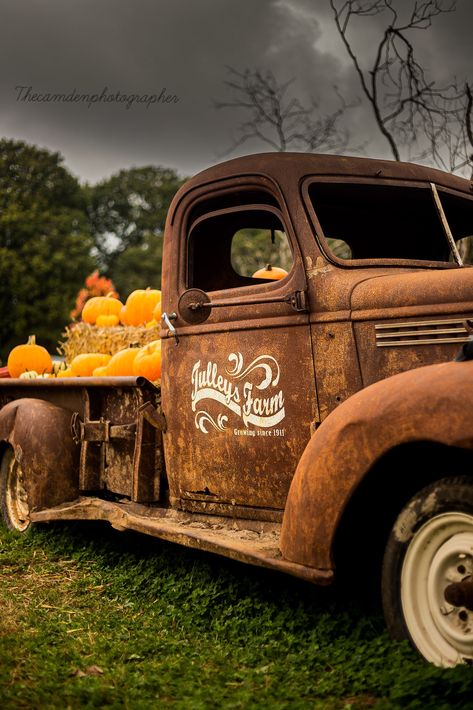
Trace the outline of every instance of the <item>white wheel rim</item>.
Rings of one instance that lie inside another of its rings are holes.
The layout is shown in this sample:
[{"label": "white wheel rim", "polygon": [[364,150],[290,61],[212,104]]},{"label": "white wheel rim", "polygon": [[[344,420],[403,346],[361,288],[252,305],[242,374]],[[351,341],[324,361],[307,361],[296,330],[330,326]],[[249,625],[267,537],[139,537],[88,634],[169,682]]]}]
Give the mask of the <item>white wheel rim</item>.
[{"label": "white wheel rim", "polygon": [[23,474],[22,469],[13,455],[10,459],[7,472],[6,491],[5,501],[8,514],[13,527],[23,533],[30,526],[29,509],[27,494],[24,485]]},{"label": "white wheel rim", "polygon": [[451,666],[473,659],[473,612],[463,607],[455,607],[445,601],[445,590],[450,584],[460,582],[473,575],[473,515],[452,512],[439,515],[427,522],[415,533],[406,552],[401,575],[401,599],[405,622],[414,644],[427,660],[439,666]]}]

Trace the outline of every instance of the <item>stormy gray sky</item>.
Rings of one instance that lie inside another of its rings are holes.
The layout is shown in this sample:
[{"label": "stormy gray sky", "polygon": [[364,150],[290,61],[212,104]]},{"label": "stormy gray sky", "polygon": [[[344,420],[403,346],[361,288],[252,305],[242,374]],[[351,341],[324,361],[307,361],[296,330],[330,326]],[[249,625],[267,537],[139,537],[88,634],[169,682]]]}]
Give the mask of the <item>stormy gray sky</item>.
[{"label": "stormy gray sky", "polygon": [[[281,82],[294,77],[293,93],[303,103],[316,98],[322,110],[334,108],[334,84],[349,101],[362,96],[354,72],[334,27],[328,0],[0,0],[0,135],[24,140],[61,152],[69,169],[82,180],[97,181],[125,167],[156,164],[173,167],[187,176],[223,159],[222,155],[230,145],[238,122],[238,113],[229,109],[217,111],[212,101],[230,97],[224,85],[227,67],[271,70]],[[473,1],[457,0],[457,12],[437,18],[429,31],[417,33],[416,40],[422,62],[430,78],[447,82],[452,76],[473,79],[472,33]],[[363,102],[345,116],[355,145],[366,142],[365,155],[391,158],[386,144],[378,135],[367,105]],[[77,102],[62,103],[31,101],[32,94],[101,94],[105,88],[107,97],[113,94],[169,96],[169,103],[133,104],[128,110],[125,104],[105,100],[90,106]],[[380,18],[366,18],[354,28],[355,46],[369,59],[379,33]],[[234,155],[268,149],[259,141],[245,143]],[[399,9],[413,5],[410,0],[392,0]]]}]

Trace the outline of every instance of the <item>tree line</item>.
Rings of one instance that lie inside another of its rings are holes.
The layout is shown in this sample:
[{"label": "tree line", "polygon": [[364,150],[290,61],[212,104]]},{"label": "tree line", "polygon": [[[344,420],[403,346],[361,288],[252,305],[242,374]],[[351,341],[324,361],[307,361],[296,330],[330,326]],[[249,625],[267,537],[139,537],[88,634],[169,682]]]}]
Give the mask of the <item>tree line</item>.
[{"label": "tree line", "polygon": [[70,320],[76,297],[87,276],[96,271],[106,275],[113,283],[121,297],[125,298],[132,290],[150,285],[159,288],[161,283],[162,242],[166,213],[172,198],[184,180],[173,170],[155,165],[124,170],[94,185],[81,185],[64,165],[62,155],[19,141],[3,139],[0,143],[0,358],[4,362],[10,349],[32,333],[53,352],[61,332]]}]

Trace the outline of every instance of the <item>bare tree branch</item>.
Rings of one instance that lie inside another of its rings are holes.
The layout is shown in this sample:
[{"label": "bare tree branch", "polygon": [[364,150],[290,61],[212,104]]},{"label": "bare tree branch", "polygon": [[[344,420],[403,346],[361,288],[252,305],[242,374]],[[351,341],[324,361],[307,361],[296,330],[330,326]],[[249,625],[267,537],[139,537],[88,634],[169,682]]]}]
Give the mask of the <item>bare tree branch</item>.
[{"label": "bare tree branch", "polygon": [[[388,143],[395,160],[400,160],[400,146],[405,145],[411,147],[420,137],[425,126],[429,129],[430,149],[435,148],[433,155],[439,159],[434,139],[439,137],[447,124],[451,127],[451,117],[449,102],[452,87],[440,88],[433,81],[429,81],[417,58],[412,38],[413,32],[430,28],[434,19],[439,16],[454,11],[456,7],[455,0],[415,0],[410,11],[405,19],[401,18],[394,0],[329,0],[336,26],[359,79],[362,90],[371,107],[378,128]],[[354,19],[372,16],[379,16],[383,14],[386,18],[385,27],[380,38],[370,67],[365,70],[364,63],[351,38],[351,30]]]},{"label": "bare tree branch", "polygon": [[247,141],[256,138],[278,151],[294,150],[336,152],[342,152],[347,148],[349,137],[348,132],[341,127],[341,120],[346,111],[356,104],[347,104],[335,86],[339,107],[334,111],[325,115],[319,114],[316,102],[312,100],[308,105],[304,105],[295,97],[288,94],[294,83],[294,78],[280,84],[272,72],[248,69],[239,71],[231,67],[227,67],[229,78],[224,84],[231,90],[232,99],[213,102],[216,109],[245,109],[249,116],[236,127],[237,134],[230,148],[225,154],[230,153]]},{"label": "bare tree branch", "polygon": [[473,100],[471,85],[467,82],[461,87],[454,81],[450,86],[433,96],[433,105],[429,105],[429,113],[423,112],[424,121],[422,127],[423,135],[429,148],[416,157],[432,159],[436,165],[452,172],[467,172],[468,168],[473,176],[473,129],[472,122]]}]

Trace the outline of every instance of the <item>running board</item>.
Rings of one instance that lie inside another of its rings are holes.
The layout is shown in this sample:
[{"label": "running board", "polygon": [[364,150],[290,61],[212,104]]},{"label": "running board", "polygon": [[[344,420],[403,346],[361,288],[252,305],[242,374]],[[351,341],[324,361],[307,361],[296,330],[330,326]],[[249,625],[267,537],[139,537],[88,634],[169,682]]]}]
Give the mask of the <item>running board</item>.
[{"label": "running board", "polygon": [[333,570],[316,569],[297,564],[283,559],[278,547],[281,524],[275,523],[263,523],[219,517],[191,514],[168,508],[153,508],[128,502],[113,502],[91,497],[83,497],[72,502],[30,514],[32,522],[48,522],[60,520],[100,520],[109,522],[115,529],[123,531],[127,529],[146,534],[185,546],[219,554],[246,563],[276,570],[305,580],[318,585],[329,585],[333,580]]}]

